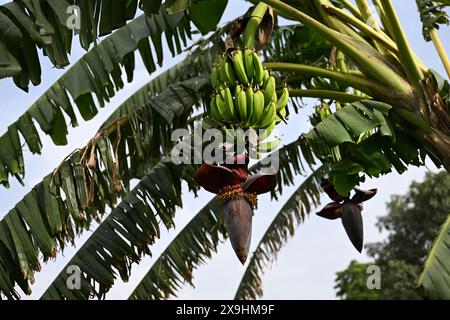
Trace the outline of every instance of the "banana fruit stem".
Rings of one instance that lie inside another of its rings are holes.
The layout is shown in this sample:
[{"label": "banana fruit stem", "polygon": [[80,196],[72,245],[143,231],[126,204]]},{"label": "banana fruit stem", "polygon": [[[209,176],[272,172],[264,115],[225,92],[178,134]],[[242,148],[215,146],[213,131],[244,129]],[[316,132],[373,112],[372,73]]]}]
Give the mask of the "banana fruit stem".
[{"label": "banana fruit stem", "polygon": [[261,23],[263,18],[267,11],[268,5],[262,2],[260,2],[254,9],[248,22],[244,32],[244,47],[252,49],[255,47],[255,36],[257,32],[258,28]]}]

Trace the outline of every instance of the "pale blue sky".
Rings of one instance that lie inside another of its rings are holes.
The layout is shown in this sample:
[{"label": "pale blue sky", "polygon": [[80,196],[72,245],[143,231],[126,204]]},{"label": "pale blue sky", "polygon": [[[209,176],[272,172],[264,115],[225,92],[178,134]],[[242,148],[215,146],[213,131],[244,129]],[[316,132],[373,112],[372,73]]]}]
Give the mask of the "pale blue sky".
[{"label": "pale blue sky", "polygon": [[[357,253],[348,239],[339,221],[327,221],[311,215],[304,225],[299,227],[295,236],[281,252],[277,261],[264,277],[264,299],[335,299],[334,283],[335,272],[345,269],[352,259],[367,260],[366,255]],[[42,156],[34,156],[25,152],[26,172],[26,188],[13,181],[11,190],[0,189],[0,219],[4,216],[26,193],[48,173],[52,171],[73,149],[85,145],[112,111],[131,94],[151,79],[139,60],[134,82],[127,85],[91,122],[82,122],[78,128],[70,129],[69,145],[62,147],[54,147],[48,137],[43,138],[44,147]],[[219,246],[219,252],[206,264],[194,272],[195,289],[187,286],[180,291],[179,297],[189,299],[232,299],[244,269],[238,261],[228,242]],[[394,173],[376,180],[367,181],[363,187],[377,187],[380,191],[376,197],[365,205],[364,216],[365,242],[381,241],[385,237],[375,228],[376,217],[385,214],[385,203],[394,193],[404,193],[409,185],[414,179],[421,180],[427,169],[411,167],[408,172],[400,176]],[[5,132],[7,127],[15,120],[50,86],[65,72],[54,68],[46,58],[41,58],[43,69],[43,81],[39,87],[31,87],[28,95],[15,87],[11,79],[0,80],[0,96],[2,100],[2,115],[0,119],[0,133]],[[444,75],[444,70],[431,44],[423,41],[419,19],[414,0],[393,0],[413,48],[426,64],[437,70]],[[186,193],[183,209],[178,210],[176,220],[177,228],[163,236],[152,249],[155,258],[170,241],[210,198],[209,194],[202,192],[200,198],[195,199]],[[295,189],[287,187],[280,202],[271,202],[268,196],[261,197],[259,210],[255,213],[252,246],[252,251],[282,204]],[[69,248],[53,262],[43,265],[43,271],[37,275],[31,298],[38,298],[75,252],[76,248]],[[119,279],[116,286],[109,292],[108,298],[123,299],[127,297],[155,260],[147,256],[139,266],[134,266],[131,281],[124,285]],[[281,130],[284,142],[288,143],[308,129],[307,117],[312,111],[307,108],[299,115],[290,119],[288,129],[284,126]],[[250,4],[241,0],[230,0],[222,21],[230,20],[246,11]],[[183,55],[171,59],[166,47],[163,70],[173,65],[182,59]],[[76,38],[71,63],[75,62],[85,52],[80,49]],[[445,29],[439,32],[448,52],[450,53],[449,30]],[[76,244],[78,248],[90,233],[87,231]],[[435,171],[434,165],[429,164],[430,170]],[[299,177],[296,182],[301,183],[303,177]],[[0,0],[0,5],[9,1]],[[324,204],[329,200],[324,197]]]}]

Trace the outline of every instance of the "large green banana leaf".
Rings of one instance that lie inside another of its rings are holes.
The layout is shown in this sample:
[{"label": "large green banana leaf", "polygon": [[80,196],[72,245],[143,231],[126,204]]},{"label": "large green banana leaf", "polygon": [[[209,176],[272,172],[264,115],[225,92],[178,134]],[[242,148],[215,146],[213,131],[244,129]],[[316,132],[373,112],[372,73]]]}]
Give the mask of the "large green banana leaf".
[{"label": "large green banana leaf", "polygon": [[0,263],[7,271],[0,274],[1,282],[7,284],[1,292],[8,297],[18,297],[13,288],[16,282],[26,294],[30,291],[29,283],[34,281],[34,272],[40,270],[39,255],[45,261],[53,257],[80,233],[89,227],[93,219],[99,219],[107,207],[114,208],[118,199],[125,196],[131,179],[137,176],[142,176],[143,168],[158,162],[172,147],[171,133],[174,128],[186,127],[194,105],[199,103],[204,90],[208,91],[209,76],[190,79],[170,86],[157,97],[150,98],[147,104],[99,131],[95,138],[84,148],[73,153],[51,174],[40,183],[0,221]]},{"label": "large green banana leaf", "polygon": [[429,253],[421,275],[418,282],[421,290],[426,298],[433,299],[439,299],[450,300],[450,267],[449,263],[450,259],[450,216],[442,226],[441,230],[434,243]]},{"label": "large green banana leaf", "polygon": [[[88,50],[93,42],[97,44],[99,37],[107,35],[117,29],[124,27],[128,21],[134,19],[140,8],[150,20],[149,28],[165,30],[166,25],[172,25],[177,16],[182,15],[191,17],[186,22],[188,28],[191,20],[203,33],[214,31],[221,18],[227,4],[228,0],[215,0],[211,6],[211,1],[202,0],[193,2],[182,0],[167,1],[163,5],[161,0],[24,0],[10,2],[0,6],[0,73],[0,78],[13,77],[15,84],[27,92],[30,80],[34,85],[40,84],[42,72],[37,50],[42,49],[45,56],[47,56],[55,67],[62,68],[70,64],[68,57],[72,49],[72,41],[75,35],[79,35],[79,40],[82,48]],[[168,39],[175,35],[175,43],[170,40],[168,44],[172,52],[174,45],[179,46],[180,40],[185,38],[184,32],[179,32],[171,27]],[[148,55],[152,54],[149,45],[142,42],[140,49]],[[145,57],[146,66],[151,67],[154,61],[149,61],[150,57]],[[155,43],[159,62],[162,49]],[[206,18],[202,18],[206,6],[209,12]],[[128,65],[132,60],[128,57]]]},{"label": "large green banana leaf", "polygon": [[7,132],[0,137],[0,183],[8,185],[8,175],[16,176],[19,180],[24,175],[25,171],[23,160],[22,145],[18,134],[22,136],[31,153],[41,153],[42,145],[36,124],[47,134],[51,136],[55,145],[66,145],[68,131],[64,113],[69,117],[72,126],[77,126],[78,122],[74,110],[76,106],[84,120],[92,119],[97,113],[97,105],[94,101],[94,94],[99,105],[103,107],[123,86],[121,65],[125,70],[130,82],[135,70],[134,51],[138,49],[150,73],[155,71],[155,61],[151,54],[152,50],[148,38],[151,37],[154,50],[157,54],[158,63],[162,64],[162,35],[165,34],[173,54],[181,52],[180,38],[186,44],[186,35],[190,37],[189,21],[183,13],[171,16],[167,16],[164,12],[149,17],[143,15],[115,32],[87,53],[76,63],[29,108],[16,122],[10,125]]}]

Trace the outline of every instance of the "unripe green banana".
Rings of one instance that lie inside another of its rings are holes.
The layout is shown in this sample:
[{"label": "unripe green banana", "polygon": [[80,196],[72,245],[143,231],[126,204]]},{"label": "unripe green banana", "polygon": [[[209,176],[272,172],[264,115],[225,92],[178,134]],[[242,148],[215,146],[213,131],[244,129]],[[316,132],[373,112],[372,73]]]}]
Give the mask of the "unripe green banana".
[{"label": "unripe green banana", "polygon": [[263,83],[262,81],[261,85],[264,85],[270,77],[270,74],[268,70],[266,68],[264,71],[263,78]]},{"label": "unripe green banana", "polygon": [[244,64],[246,72],[247,77],[250,83],[253,83],[254,79],[254,72],[253,55],[253,51],[250,49],[245,49],[244,52]]},{"label": "unripe green banana", "polygon": [[221,95],[223,98],[226,109],[227,116],[227,120],[231,122],[236,122],[237,118],[236,119],[236,114],[234,106],[233,97],[229,88],[225,86],[225,88],[221,90]]},{"label": "unripe green banana", "polygon": [[277,119],[276,110],[276,106],[274,102],[272,102],[265,108],[264,109],[264,113],[262,118],[258,124],[257,125],[258,128],[268,128],[274,121],[275,123]]},{"label": "unripe green banana", "polygon": [[233,117],[232,118],[232,114],[230,114],[229,110],[226,105],[224,99],[220,93],[216,95],[216,102],[218,110],[222,119],[227,121],[231,121]]},{"label": "unripe green banana", "polygon": [[253,51],[252,54],[253,58],[254,76],[255,80],[253,81],[258,84],[259,84],[263,83],[264,79],[264,71],[265,71],[262,63],[257,53]]},{"label": "unripe green banana", "polygon": [[248,116],[247,112],[247,108],[246,93],[239,84],[238,86],[236,86],[235,96],[235,100],[239,117],[241,121],[244,125],[247,121],[247,116]]},{"label": "unripe green banana", "polygon": [[249,80],[246,74],[246,72],[244,64],[243,54],[241,50],[237,50],[233,52],[233,62],[234,68],[236,72],[237,77],[242,84],[247,85],[249,84]]},{"label": "unripe green banana", "polygon": [[211,82],[213,87],[215,88],[219,86],[220,84],[220,76],[218,68],[215,65],[212,69],[211,74]]},{"label": "unripe green banana", "polygon": [[279,112],[285,108],[288,103],[289,99],[289,90],[285,87],[282,92],[282,94],[280,98],[278,100],[276,104],[276,108],[278,112]]},{"label": "unripe green banana", "polygon": [[258,90],[254,93],[253,98],[253,111],[252,116],[250,121],[250,125],[253,127],[258,124],[263,116],[264,108],[264,95],[261,90]]},{"label": "unripe green banana", "polygon": [[223,121],[223,119],[218,109],[218,107],[216,101],[216,96],[214,95],[211,100],[210,108],[210,112],[212,119],[213,119],[218,122]]},{"label": "unripe green banana", "polygon": [[254,110],[254,92],[252,87],[250,85],[246,90],[246,96],[247,114],[247,122],[243,124],[246,126],[248,126],[249,125],[252,119]]},{"label": "unripe green banana", "polygon": [[232,65],[227,61],[226,61],[224,65],[223,72],[226,79],[226,82],[230,84],[234,84],[236,80],[236,77],[234,69]]},{"label": "unripe green banana", "polygon": [[276,81],[274,77],[272,76],[270,76],[267,81],[264,90],[265,104],[266,106],[272,102],[274,102],[274,96],[276,96]]},{"label": "unripe green banana", "polygon": [[227,83],[228,81],[227,76],[225,72],[226,59],[223,59],[220,64],[219,69],[220,79],[223,84]]}]

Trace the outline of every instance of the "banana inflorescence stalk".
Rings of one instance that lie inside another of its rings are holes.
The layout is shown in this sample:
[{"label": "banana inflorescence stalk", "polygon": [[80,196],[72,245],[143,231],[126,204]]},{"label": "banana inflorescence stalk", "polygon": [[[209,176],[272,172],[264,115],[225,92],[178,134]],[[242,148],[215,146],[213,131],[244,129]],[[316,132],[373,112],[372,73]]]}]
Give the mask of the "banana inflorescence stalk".
[{"label": "banana inflorescence stalk", "polygon": [[289,92],[287,88],[283,88],[280,98],[277,94],[277,82],[271,71],[264,68],[261,60],[257,53],[252,49],[247,48],[243,50],[237,49],[228,54],[217,56],[211,72],[211,82],[214,88],[214,92],[211,99],[210,115],[212,119],[226,127],[228,126],[239,127],[245,129],[251,128],[256,130],[273,128],[286,117],[287,112],[286,109],[289,99]]},{"label": "banana inflorescence stalk", "polygon": [[245,49],[227,49],[225,54],[217,56],[211,71],[211,82],[214,90],[211,99],[209,114],[226,137],[236,139],[240,141],[246,139],[245,135],[229,136],[228,129],[254,129],[257,133],[259,139],[255,139],[255,134],[247,140],[245,150],[230,148],[227,160],[232,159],[232,163],[225,161],[217,165],[203,164],[196,174],[195,181],[209,191],[218,194],[218,199],[222,204],[222,215],[232,246],[241,262],[245,263],[249,254],[251,235],[253,211],[257,203],[257,195],[271,191],[275,188],[277,181],[276,173],[269,175],[250,175],[248,168],[249,159],[254,156],[251,151],[256,151],[258,158],[262,152],[271,152],[279,144],[280,140],[261,142],[266,140],[272,133],[277,124],[285,119],[287,112],[286,107],[289,100],[289,90],[284,87],[279,98],[277,94],[277,81],[271,72],[264,67],[258,53],[253,48],[257,30],[268,9],[267,4],[259,3],[255,8],[246,26],[243,39]]}]

